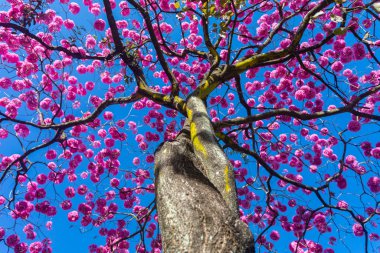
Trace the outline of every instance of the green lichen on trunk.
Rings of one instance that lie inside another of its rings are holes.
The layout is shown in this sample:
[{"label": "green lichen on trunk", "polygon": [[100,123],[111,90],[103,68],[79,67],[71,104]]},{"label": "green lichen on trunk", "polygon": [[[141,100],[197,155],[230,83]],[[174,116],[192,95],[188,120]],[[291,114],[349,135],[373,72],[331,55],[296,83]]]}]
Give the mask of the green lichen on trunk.
[{"label": "green lichen on trunk", "polygon": [[164,252],[254,252],[253,244],[253,237],[247,225],[239,219],[235,181],[232,167],[227,157],[217,142],[203,101],[198,98],[190,98],[187,102],[187,113],[188,117],[182,131],[174,141],[164,143],[157,151],[155,155],[156,200],[160,229],[162,237]]},{"label": "green lichen on trunk", "polygon": [[187,108],[188,118],[190,122],[190,130],[191,140],[194,147],[194,152],[201,161],[205,169],[207,177],[218,190],[231,210],[238,216],[238,209],[234,173],[233,168],[228,158],[218,143],[215,137],[215,134],[204,103],[199,97],[190,97],[187,101]]},{"label": "green lichen on trunk", "polygon": [[205,170],[200,161],[194,152],[193,146],[188,133],[183,133],[174,141],[165,143],[156,153],[156,164],[155,168],[156,186],[156,199],[159,222],[163,245],[163,252],[253,252],[253,238],[247,225],[243,223],[229,207],[226,203],[219,191],[204,174]]}]

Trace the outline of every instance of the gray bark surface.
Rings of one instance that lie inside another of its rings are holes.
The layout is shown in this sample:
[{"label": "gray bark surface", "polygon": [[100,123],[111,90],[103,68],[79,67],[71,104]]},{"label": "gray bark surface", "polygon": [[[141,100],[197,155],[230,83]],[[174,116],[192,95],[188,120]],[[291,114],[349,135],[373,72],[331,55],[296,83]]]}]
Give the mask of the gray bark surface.
[{"label": "gray bark surface", "polygon": [[190,97],[187,102],[188,114],[191,114],[188,120],[190,124],[190,136],[194,149],[195,155],[200,159],[205,171],[205,175],[217,189],[221,194],[229,208],[235,213],[236,217],[239,215],[236,191],[235,179],[233,166],[231,164],[228,158],[216,140],[214,131],[205,106],[204,102],[200,99],[196,97]]},{"label": "gray bark surface", "polygon": [[206,176],[207,166],[202,165],[202,160],[195,154],[188,128],[189,124],[185,124],[184,129],[175,141],[164,143],[157,151],[155,155],[156,200],[160,230],[162,238],[164,252],[253,252],[253,237],[247,225],[240,220],[235,210],[232,210],[220,192]]}]

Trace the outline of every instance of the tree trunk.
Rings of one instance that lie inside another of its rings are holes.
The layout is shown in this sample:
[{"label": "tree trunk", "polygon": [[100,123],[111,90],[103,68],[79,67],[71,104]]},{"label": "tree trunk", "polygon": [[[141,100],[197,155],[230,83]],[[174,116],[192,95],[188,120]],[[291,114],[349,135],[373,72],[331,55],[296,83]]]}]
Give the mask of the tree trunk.
[{"label": "tree trunk", "polygon": [[204,105],[200,105],[198,100],[192,102],[197,106],[190,106],[190,110],[195,110],[186,122],[184,128],[174,141],[165,143],[157,150],[155,157],[156,199],[160,229],[164,252],[253,252],[253,238],[247,225],[240,220],[238,215],[235,182],[231,177],[232,168],[226,156],[214,138],[210,122],[202,121],[199,117],[209,121]]}]

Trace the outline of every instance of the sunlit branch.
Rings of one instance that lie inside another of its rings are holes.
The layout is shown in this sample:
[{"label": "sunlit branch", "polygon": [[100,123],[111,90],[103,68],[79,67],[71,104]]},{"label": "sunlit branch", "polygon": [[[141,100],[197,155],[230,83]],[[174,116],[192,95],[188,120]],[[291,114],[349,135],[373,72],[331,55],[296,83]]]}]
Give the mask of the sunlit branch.
[{"label": "sunlit branch", "polygon": [[306,14],[295,35],[289,47],[285,49],[277,51],[272,51],[251,56],[247,58],[242,59],[233,65],[224,65],[217,68],[211,73],[206,78],[208,79],[202,81],[200,85],[197,88],[190,96],[197,96],[204,99],[220,84],[229,80],[235,76],[244,72],[251,68],[262,66],[269,62],[288,57],[293,54],[297,47],[301,39],[303,34],[307,27],[310,21],[315,14],[325,8],[333,2],[332,0],[326,0],[328,1],[323,1],[318,5],[312,9]]},{"label": "sunlit branch", "polygon": [[213,58],[212,65],[209,72],[212,73],[213,70],[219,65],[220,61],[220,56],[219,54],[214,47],[211,41],[209,33],[209,21],[208,17],[210,10],[209,6],[207,5],[209,4],[208,0],[204,1],[202,1],[203,6],[205,9],[205,15],[201,15],[202,23],[203,37],[205,41],[205,43],[209,51]]},{"label": "sunlit branch", "polygon": [[[138,65],[137,60],[134,56],[128,55],[125,51],[121,51],[121,56],[123,60],[133,73],[138,87],[138,93],[152,100],[157,103],[170,108],[176,109],[182,113],[185,113],[184,102],[182,99],[177,96],[173,97],[165,95],[159,92],[154,91],[153,89],[149,87],[145,79],[145,76],[140,66]],[[114,37],[116,48],[122,48],[123,46],[118,31],[115,20],[109,0],[103,0],[105,7],[107,17],[113,37]]]}]

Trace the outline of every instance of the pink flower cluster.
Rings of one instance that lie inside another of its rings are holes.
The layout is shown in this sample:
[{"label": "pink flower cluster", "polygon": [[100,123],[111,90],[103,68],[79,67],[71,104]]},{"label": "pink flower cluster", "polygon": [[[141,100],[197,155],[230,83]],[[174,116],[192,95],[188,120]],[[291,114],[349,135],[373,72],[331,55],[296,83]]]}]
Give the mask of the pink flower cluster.
[{"label": "pink flower cluster", "polygon": [[370,178],[369,179],[367,183],[368,186],[373,193],[375,193],[375,194],[380,192],[380,177],[375,176]]}]

